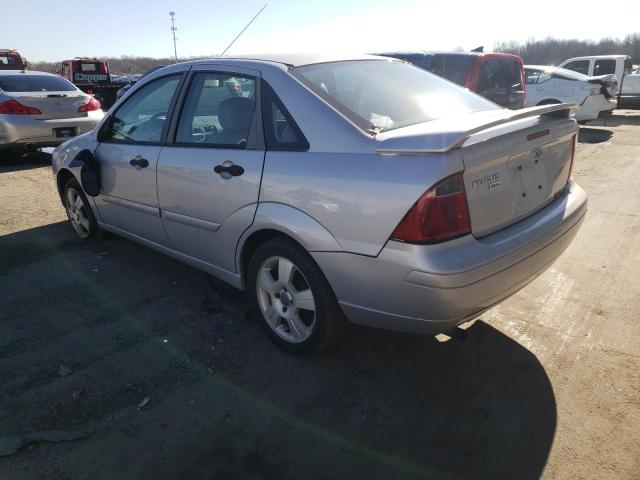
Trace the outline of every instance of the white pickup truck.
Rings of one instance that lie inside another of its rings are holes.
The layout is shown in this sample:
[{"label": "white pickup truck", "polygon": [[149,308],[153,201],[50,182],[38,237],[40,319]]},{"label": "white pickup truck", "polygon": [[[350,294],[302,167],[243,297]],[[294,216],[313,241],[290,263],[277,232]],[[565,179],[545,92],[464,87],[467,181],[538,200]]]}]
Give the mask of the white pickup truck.
[{"label": "white pickup truck", "polygon": [[591,76],[597,76],[609,74],[615,74],[619,84],[618,99],[618,108],[640,107],[640,74],[636,74],[632,73],[632,64],[631,57],[624,55],[600,55],[596,56],[577,57],[566,60],[558,66]]}]

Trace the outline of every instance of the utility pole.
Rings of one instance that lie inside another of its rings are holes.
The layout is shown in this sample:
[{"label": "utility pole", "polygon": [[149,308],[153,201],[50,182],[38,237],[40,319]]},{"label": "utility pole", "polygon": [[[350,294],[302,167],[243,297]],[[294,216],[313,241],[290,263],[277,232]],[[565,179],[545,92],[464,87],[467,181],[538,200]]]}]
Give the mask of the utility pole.
[{"label": "utility pole", "polygon": [[175,27],[175,12],[170,10],[169,14],[171,18],[171,25],[172,23],[171,29],[173,36],[174,53],[175,61],[177,64],[178,56],[177,58],[176,36],[175,31],[176,33],[177,27]]}]

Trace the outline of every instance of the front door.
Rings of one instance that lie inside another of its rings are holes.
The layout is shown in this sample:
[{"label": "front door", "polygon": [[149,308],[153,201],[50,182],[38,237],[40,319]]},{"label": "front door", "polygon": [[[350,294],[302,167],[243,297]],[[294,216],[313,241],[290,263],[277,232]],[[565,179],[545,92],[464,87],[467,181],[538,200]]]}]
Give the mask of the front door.
[{"label": "front door", "polygon": [[156,183],[157,162],[160,154],[162,140],[168,126],[166,121],[173,99],[177,92],[182,74],[172,74],[152,81],[141,88],[121,105],[109,121],[106,140],[100,144],[96,152],[96,156],[100,165],[101,193],[95,200],[101,218],[103,222],[122,231],[161,245],[168,244],[160,216]]},{"label": "front door", "polygon": [[265,150],[262,134],[260,111],[259,72],[238,67],[231,69],[213,65],[196,67],[192,70],[180,115],[173,123],[171,138],[161,152],[158,164],[158,197],[164,225],[172,247],[179,252],[230,272],[235,271],[235,250],[239,237],[252,222],[257,206]]}]

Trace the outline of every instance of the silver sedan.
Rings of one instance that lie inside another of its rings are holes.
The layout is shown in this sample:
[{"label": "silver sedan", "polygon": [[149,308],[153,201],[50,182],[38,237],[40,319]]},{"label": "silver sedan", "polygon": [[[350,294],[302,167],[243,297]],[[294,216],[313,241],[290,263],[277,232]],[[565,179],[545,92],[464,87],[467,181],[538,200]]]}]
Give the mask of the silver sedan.
[{"label": "silver sedan", "polygon": [[33,150],[40,147],[57,146],[69,138],[88,132],[105,116],[100,105],[93,97],[81,91],[68,81],[56,75],[43,72],[21,71],[0,71],[0,151],[4,149],[23,150]]},{"label": "silver sedan", "polygon": [[277,346],[298,353],[328,348],[339,340],[349,322],[388,329],[428,334],[451,331],[519,290],[545,270],[570,244],[586,214],[587,194],[571,180],[577,133],[574,105],[561,104],[511,111],[405,62],[377,57],[340,58],[316,56],[222,58],[178,64],[160,69],[136,84],[92,133],[73,139],[56,149],[52,157],[56,183],[73,228],[82,239],[91,239],[106,230],[140,243],[211,274],[246,292],[260,324]]}]

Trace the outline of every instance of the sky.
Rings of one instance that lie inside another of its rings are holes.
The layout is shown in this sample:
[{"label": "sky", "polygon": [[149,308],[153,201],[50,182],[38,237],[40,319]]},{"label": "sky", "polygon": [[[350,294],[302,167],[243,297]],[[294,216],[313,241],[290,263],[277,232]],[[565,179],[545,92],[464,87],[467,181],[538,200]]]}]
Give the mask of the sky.
[{"label": "sky", "polygon": [[470,1],[392,0],[244,0],[240,1],[198,0],[108,0],[96,3],[93,11],[87,2],[65,2],[65,7],[52,11],[51,0],[23,0],[11,3],[10,17],[3,20],[0,32],[0,48],[15,48],[30,61],[51,61],[78,56],[135,56],[168,57],[173,55],[169,11],[176,11],[178,57],[215,55],[221,53],[252,17],[267,3],[266,9],[226,54],[289,52],[333,52],[368,53],[398,50],[445,50],[460,47],[467,50],[483,44],[488,51],[499,41],[525,41],[529,38],[541,39],[548,36],[599,40],[604,37],[622,37],[629,33],[640,32],[640,0],[619,0],[604,8],[602,2],[566,0],[509,1],[495,0]]}]

